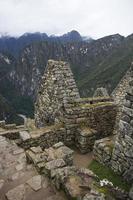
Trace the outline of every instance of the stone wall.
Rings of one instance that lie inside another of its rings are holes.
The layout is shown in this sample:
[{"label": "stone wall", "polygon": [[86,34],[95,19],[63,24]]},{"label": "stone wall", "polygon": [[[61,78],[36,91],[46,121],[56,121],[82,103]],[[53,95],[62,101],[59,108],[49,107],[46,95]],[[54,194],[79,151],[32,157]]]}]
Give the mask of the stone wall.
[{"label": "stone wall", "polygon": [[96,129],[99,133],[104,132],[105,135],[107,135],[111,133],[114,125],[117,108],[112,99],[110,98],[83,98],[85,99],[80,98],[73,101],[67,101],[64,107],[65,107],[64,123],[66,128],[69,128],[73,126],[80,126],[84,125],[93,129]]},{"label": "stone wall", "polygon": [[[53,126],[51,127],[46,127],[46,129],[38,131],[38,134],[35,130],[35,132],[31,132],[30,134],[31,138],[24,141],[21,140],[19,144],[19,145],[25,149],[29,149],[31,147],[35,147],[40,146],[44,149],[45,148],[51,147],[53,145],[58,142],[63,142],[68,145],[71,145],[73,141],[73,138],[69,138],[72,136],[70,135],[66,135],[66,129],[62,127],[61,128],[57,128]],[[67,142],[67,138],[69,142],[68,144]]]},{"label": "stone wall", "polygon": [[46,148],[51,146],[56,143],[61,141],[67,145],[76,145],[83,154],[92,150],[95,140],[112,134],[113,130],[114,123],[117,110],[116,106],[110,98],[88,98],[82,99],[78,98],[80,99],[66,101],[65,105],[63,123],[55,123],[54,125],[48,126],[32,131],[26,132],[22,132],[22,130],[9,131],[3,132],[3,136],[16,140],[17,139],[20,146],[26,149],[35,146],[41,146],[42,148]]},{"label": "stone wall", "polygon": [[107,98],[103,97],[104,98],[92,98],[78,99],[74,101],[68,101],[65,105],[65,119],[64,117],[65,122],[64,122],[66,129],[70,131],[71,132],[75,130],[70,130],[75,127],[79,128],[75,131],[75,143],[82,153],[85,153],[92,150],[95,140],[111,135],[113,132],[117,111],[117,107],[116,106],[113,102],[111,98]]},{"label": "stone wall", "polygon": [[118,135],[116,140],[115,145],[113,152],[112,159],[112,168],[116,171],[123,175],[125,179],[129,180],[128,181],[132,180],[133,182],[133,66],[130,71],[131,79],[128,86],[123,104],[122,111],[121,120],[120,118],[119,124]]},{"label": "stone wall", "polygon": [[35,106],[35,118],[36,126],[39,127],[54,124],[54,123],[62,121],[64,111],[64,107],[63,102],[66,98],[72,99],[79,98],[79,93],[72,74],[69,64],[65,62],[49,60],[43,77],[40,86],[38,93],[37,100]]},{"label": "stone wall", "polygon": [[115,136],[110,136],[112,137],[108,137],[98,140],[96,140],[94,145],[93,152],[93,156],[94,160],[95,160],[101,163],[102,164],[107,165],[105,166],[110,166],[111,159],[112,155],[113,147],[114,149],[114,144]]},{"label": "stone wall", "polygon": [[131,69],[129,69],[119,83],[112,93],[111,95],[114,99],[114,100],[118,105],[122,105],[123,103],[124,97],[125,99],[126,90],[127,90],[129,86],[129,82],[131,79]]},{"label": "stone wall", "polygon": [[119,125],[118,126],[119,122],[119,121],[121,117],[121,113],[122,113],[121,111],[123,103],[126,93],[126,91],[129,87],[129,82],[131,79],[131,68],[129,68],[126,73],[117,86],[114,90],[111,95],[118,107],[118,113],[117,111],[116,121],[114,129],[114,133],[112,133],[116,135],[119,133],[117,133]]},{"label": "stone wall", "polygon": [[[61,141],[70,144],[74,143],[79,148],[81,152],[85,153],[92,150],[93,145],[95,140],[101,138],[105,137],[112,134],[113,132],[117,110],[117,108],[113,101],[113,99],[108,96],[106,91],[102,89],[102,97],[84,98],[80,98],[70,67],[67,62],[49,60],[47,65],[38,93],[37,99],[35,107],[35,121],[37,127],[45,127],[48,125],[61,123],[65,130],[65,136],[62,141],[59,135],[55,133],[52,137],[59,140],[55,142]],[[42,141],[46,142],[48,139],[43,136]],[[106,96],[103,95],[106,93]]]}]

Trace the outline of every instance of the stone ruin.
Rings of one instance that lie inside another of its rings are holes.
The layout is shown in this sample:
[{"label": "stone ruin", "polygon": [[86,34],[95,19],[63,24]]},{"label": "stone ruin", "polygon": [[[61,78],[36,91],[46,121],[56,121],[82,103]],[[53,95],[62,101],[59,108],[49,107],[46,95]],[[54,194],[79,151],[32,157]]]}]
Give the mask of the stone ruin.
[{"label": "stone ruin", "polygon": [[[112,94],[116,94],[116,98],[116,102],[120,104],[121,106],[119,110],[118,118],[116,121],[116,125],[114,131],[115,135],[98,140],[95,142],[93,151],[94,155],[94,159],[101,163],[111,167],[114,171],[121,175],[128,182],[133,183],[133,64],[131,67],[123,78],[119,85],[116,87],[117,93],[116,92],[116,91]],[[130,198],[133,199],[133,185],[130,191]],[[122,91],[122,87],[125,92],[125,95]],[[126,80],[125,77],[129,77]],[[120,97],[118,94],[121,94]],[[117,89],[119,88],[120,90]]]},{"label": "stone ruin", "polygon": [[[40,87],[38,91],[38,95],[37,100],[35,106],[35,122],[37,127],[46,127],[52,125],[58,126],[59,124],[63,129],[63,134],[55,134],[56,138],[55,138],[58,142],[58,139],[66,144],[75,144],[79,148],[82,153],[85,153],[91,151],[95,140],[112,134],[116,116],[117,108],[112,98],[108,95],[102,96],[106,93],[104,89],[102,89],[103,95],[99,97],[89,98],[80,98],[80,96],[72,73],[69,64],[65,62],[49,60],[47,65],[46,70],[42,79]],[[54,135],[52,138],[54,139]],[[58,133],[58,131],[55,132]]]},{"label": "stone ruin", "polygon": [[76,85],[74,80],[72,72],[71,72],[69,64],[65,62],[49,60],[43,76],[42,79],[40,87],[38,92],[37,101],[35,105],[35,122],[37,127],[39,127],[53,124],[57,122],[63,122],[64,106],[63,108],[64,104],[63,103],[68,99],[74,100],[75,99],[79,98],[79,93]]},{"label": "stone ruin", "polygon": [[[9,200],[24,200],[27,193],[27,184],[35,191],[42,191],[41,186],[44,180],[46,176],[50,179],[52,184],[56,187],[57,190],[63,190],[67,196],[68,199],[89,200],[104,200],[109,198],[104,194],[99,192],[98,178],[93,172],[88,169],[75,166],[73,162],[74,151],[69,148],[75,146],[82,153],[86,153],[93,150],[93,158],[99,162],[110,167],[115,171],[120,174],[128,181],[132,183],[133,181],[133,123],[133,108],[132,104],[133,100],[133,93],[132,89],[133,83],[133,69],[131,68],[128,72],[128,80],[124,77],[110,98],[105,88],[98,88],[97,90],[92,98],[80,98],[80,96],[72,73],[69,64],[65,62],[49,60],[38,91],[37,100],[35,106],[35,123],[37,128],[34,130],[29,130],[23,126],[17,126],[14,124],[6,125],[4,121],[0,121],[0,145],[7,144],[12,139],[19,146],[12,147],[14,156],[13,158],[11,154],[11,170],[14,170],[13,161],[16,165],[15,156],[23,153],[24,155],[17,158],[21,162],[15,167],[19,171],[23,170],[23,175],[29,172],[25,172],[32,164],[31,172],[35,168],[38,174],[18,186],[6,192],[5,196]],[[129,194],[119,191],[121,195],[121,199],[133,199],[133,187],[132,187]],[[60,194],[45,199],[50,200],[65,200],[66,198]],[[20,177],[17,171],[12,177],[12,180],[16,180],[16,177]],[[0,190],[4,184],[4,180],[0,180]],[[119,192],[114,188],[111,189],[112,193],[116,193]],[[118,102],[123,106],[122,109],[118,109]],[[44,182],[43,183],[44,187],[48,187],[48,183]],[[125,95],[122,91],[121,87],[124,87]],[[2,151],[2,156],[5,147],[1,147]],[[11,153],[11,147],[6,149]],[[118,101],[114,101],[115,95]],[[27,165],[24,172],[23,167]],[[2,200],[6,198],[2,195]],[[118,98],[120,93],[122,97]],[[8,174],[9,169],[5,172]]]},{"label": "stone ruin", "polygon": [[[78,91],[76,88],[76,96],[71,97],[70,95],[72,91],[69,90],[70,85],[64,87],[64,91],[68,90],[70,93],[68,93],[62,97],[60,109],[63,107],[63,111],[61,115],[62,123],[66,131],[66,139],[68,134],[75,135],[69,138],[70,144],[74,138],[74,143],[83,154],[92,150],[94,144],[94,158],[100,162],[108,166],[111,166],[114,171],[121,174],[125,179],[129,181],[133,181],[133,176],[130,174],[133,174],[133,152],[132,148],[133,144],[132,139],[133,130],[132,125],[132,102],[133,102],[132,98],[133,94],[132,87],[132,68],[128,70],[128,71],[112,94],[112,97],[116,97],[114,104],[113,99],[107,93],[106,89],[102,88],[98,88],[95,92],[93,98],[89,99],[83,99],[79,97]],[[45,107],[41,106],[37,100],[37,112],[41,114],[42,112],[46,110],[45,105],[45,100],[43,104]],[[70,79],[74,84],[74,89],[77,87],[74,81],[72,81],[72,75],[68,63],[63,64],[69,68],[70,75],[69,76]],[[42,122],[41,118],[38,113],[35,120],[44,126],[47,124]],[[50,82],[48,78],[44,80],[43,84],[50,85],[51,81]],[[47,73],[51,73],[49,63],[48,64],[47,69]],[[55,62],[55,66],[56,65],[62,66],[62,62]],[[44,95],[46,88],[41,86]],[[124,101],[124,105],[122,111],[119,106],[123,104]],[[63,74],[63,70],[61,67],[60,74]],[[43,94],[41,97],[41,104],[43,101]],[[53,97],[48,102],[50,103],[52,101]],[[54,65],[54,60],[50,62]],[[62,142],[66,143],[67,139]],[[55,82],[60,85],[60,82]],[[56,106],[56,102],[54,105]]]},{"label": "stone ruin", "polygon": [[130,73],[131,77],[129,81],[128,88],[127,88],[123,103],[121,111],[121,116],[120,118],[118,131],[112,154],[111,163],[113,169],[121,174],[126,179],[133,182],[133,65],[131,69],[130,68]]},{"label": "stone ruin", "polygon": [[122,106],[120,110],[119,120],[115,121],[119,124],[117,124],[118,129],[116,130],[115,131],[116,135],[109,137],[96,141],[94,147],[94,151],[95,159],[99,161],[100,162],[112,167],[112,169],[122,175],[125,179],[129,181],[133,181],[133,68],[132,66],[128,72],[128,75],[130,71],[130,78],[128,79],[128,83],[127,85],[125,94],[122,99]]}]

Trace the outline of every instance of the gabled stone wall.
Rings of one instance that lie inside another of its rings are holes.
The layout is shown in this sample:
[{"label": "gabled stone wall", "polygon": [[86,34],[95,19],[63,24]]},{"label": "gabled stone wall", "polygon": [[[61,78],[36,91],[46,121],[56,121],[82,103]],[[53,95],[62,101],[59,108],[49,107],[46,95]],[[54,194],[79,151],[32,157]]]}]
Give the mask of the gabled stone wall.
[{"label": "gabled stone wall", "polygon": [[41,84],[38,93],[37,100],[35,106],[35,117],[36,127],[40,127],[53,124],[57,122],[62,122],[63,120],[64,107],[63,102],[67,99],[74,99],[79,98],[79,93],[72,74],[69,64],[65,62],[49,60],[43,77],[42,78]]},{"label": "gabled stone wall", "polygon": [[130,82],[132,78],[131,77],[131,69],[129,68],[128,70],[121,80],[117,86],[113,91],[111,95],[114,99],[114,100],[118,105],[122,105],[126,94],[126,91],[129,87],[129,82]]},{"label": "gabled stone wall", "polygon": [[132,180],[133,182],[133,65],[132,68],[130,72],[131,78],[125,97],[122,109],[122,112],[121,117],[119,123],[118,135],[116,140],[115,145],[113,152],[112,159],[112,168],[116,171],[123,175],[125,179],[129,180],[128,181]]}]

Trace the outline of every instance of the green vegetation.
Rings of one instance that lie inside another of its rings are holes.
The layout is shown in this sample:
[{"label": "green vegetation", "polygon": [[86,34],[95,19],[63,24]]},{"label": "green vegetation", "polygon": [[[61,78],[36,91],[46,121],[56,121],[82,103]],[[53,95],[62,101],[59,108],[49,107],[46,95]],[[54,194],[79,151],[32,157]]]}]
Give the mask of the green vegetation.
[{"label": "green vegetation", "polygon": [[133,45],[132,38],[127,38],[124,43],[120,46],[120,48],[114,50],[109,56],[105,57],[102,62],[94,63],[94,65],[86,70],[81,74],[78,77],[75,71],[74,73],[77,80],[76,80],[82,96],[89,96],[93,95],[94,92],[97,87],[105,87],[108,89],[109,93],[111,93],[125,73],[130,66],[133,59],[133,53],[132,55],[133,49]]},{"label": "green vegetation", "polygon": [[108,167],[101,164],[94,160],[90,163],[89,168],[89,169],[93,171],[99,178],[101,180],[106,179],[113,183],[114,186],[117,187],[118,187],[125,190],[125,191],[129,191],[130,187],[131,187],[130,184],[129,184],[123,180],[123,178],[119,175],[117,174],[112,170]]},{"label": "green vegetation", "polygon": [[22,114],[26,115],[26,117],[34,118],[33,117],[34,113],[34,109],[33,100],[32,101],[31,97],[25,96],[21,96],[20,91],[17,90],[9,80],[5,80],[3,79],[0,83],[1,83],[0,88],[0,95],[1,93],[3,97],[9,102],[10,102],[10,107],[12,107],[12,108],[16,114],[16,115],[18,114]]},{"label": "green vegetation", "polygon": [[10,103],[1,95],[0,96],[0,120],[1,120],[5,119],[6,121],[6,123],[16,123],[17,125],[22,124],[23,124],[23,119],[17,115],[14,109]]},{"label": "green vegetation", "polygon": [[18,96],[12,100],[12,104],[17,113],[26,115],[28,117],[33,118],[34,114],[34,107],[32,99],[30,97],[22,96]]}]

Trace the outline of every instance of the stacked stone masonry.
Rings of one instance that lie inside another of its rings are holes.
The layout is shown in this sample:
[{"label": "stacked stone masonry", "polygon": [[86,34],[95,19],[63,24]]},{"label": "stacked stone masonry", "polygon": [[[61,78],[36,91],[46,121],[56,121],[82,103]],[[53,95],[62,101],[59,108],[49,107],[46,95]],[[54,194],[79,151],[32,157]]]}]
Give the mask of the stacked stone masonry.
[{"label": "stacked stone masonry", "polygon": [[123,177],[129,181],[133,181],[133,68],[132,68],[130,73],[131,73],[132,80],[130,80],[128,89],[127,89],[123,105],[122,109],[122,113],[121,118],[119,122],[119,128],[118,133],[113,152],[112,159],[112,168],[116,171],[123,175]]},{"label": "stacked stone masonry", "polygon": [[63,108],[63,102],[66,98],[73,99],[79,98],[79,93],[72,74],[69,64],[65,62],[49,60],[43,77],[42,78],[41,84],[38,93],[37,101],[35,107],[35,112],[36,126],[39,127],[50,124],[50,125],[60,121],[62,122],[64,106]]},{"label": "stacked stone masonry", "polygon": [[64,121],[65,119],[65,125],[66,129],[74,133],[75,131],[75,143],[82,153],[85,153],[91,151],[93,147],[95,140],[98,139],[108,136],[112,134],[115,122],[115,118],[117,113],[117,108],[115,104],[113,103],[112,99],[103,97],[105,98],[96,98],[88,99],[90,98],[82,99],[78,99],[74,101],[68,101],[65,105],[65,116]]},{"label": "stacked stone masonry", "polygon": [[114,129],[114,134],[116,135],[119,133],[117,133],[119,125],[118,124],[121,117],[121,110],[123,103],[126,93],[126,91],[129,87],[129,83],[131,80],[131,68],[128,69],[128,70],[117,86],[114,90],[111,95],[113,98],[118,107],[118,113],[117,111],[116,121]]},{"label": "stacked stone masonry", "polygon": [[[130,80],[123,104],[121,118],[119,124],[119,128],[117,137],[112,135],[117,113],[117,107],[112,98],[106,95],[101,97],[85,98],[80,98],[72,73],[68,64],[61,61],[52,61],[51,59],[48,63],[39,91],[35,108],[35,114],[36,126],[40,128],[30,132],[23,127],[18,127],[14,124],[6,125],[4,121],[0,121],[0,126],[2,129],[1,135],[16,141],[16,143],[26,150],[27,161],[33,164],[39,173],[49,176],[57,189],[63,189],[69,198],[77,198],[80,200],[99,199],[104,200],[104,195],[99,194],[99,192],[95,191],[92,184],[96,177],[90,170],[73,166],[73,151],[64,145],[76,145],[82,153],[85,153],[93,150],[95,160],[108,166],[111,166],[113,170],[121,174],[127,180],[133,182],[133,77],[133,70],[130,68]],[[132,192],[132,188],[131,187],[130,194],[132,200]]]},{"label": "stacked stone masonry", "polygon": [[131,77],[131,70],[129,67],[129,69],[121,80],[117,86],[113,91],[111,95],[114,99],[115,101],[118,105],[122,105],[123,103],[123,101],[125,97],[126,92],[129,87],[129,82],[130,82],[132,78]]},{"label": "stacked stone masonry", "polygon": [[119,120],[117,119],[116,123],[118,123],[116,131],[117,134],[112,137],[108,138],[105,138],[101,140],[95,141],[94,148],[93,153],[94,151],[94,158],[101,163],[111,167],[113,170],[123,176],[127,181],[132,183],[133,181],[133,65],[130,69],[130,80],[127,87],[125,97],[123,101],[121,109],[120,118]]},{"label": "stacked stone masonry", "polygon": [[[70,145],[74,144],[79,148],[82,153],[85,153],[91,151],[93,147],[95,140],[101,138],[105,137],[112,134],[114,125],[115,123],[115,118],[117,111],[116,105],[114,104],[110,98],[106,98],[80,99],[79,97],[79,99],[71,101],[67,101],[65,104],[64,108],[64,122],[61,128],[57,129],[56,130],[56,125],[52,127],[52,131],[49,125],[46,129],[47,130],[43,130],[40,134],[31,134],[31,138],[28,140],[21,143],[22,146],[27,149],[28,148],[32,146],[36,146],[40,145],[42,148],[46,148],[60,141],[64,142],[65,144]],[[82,133],[85,131],[86,129],[86,133]]]}]

